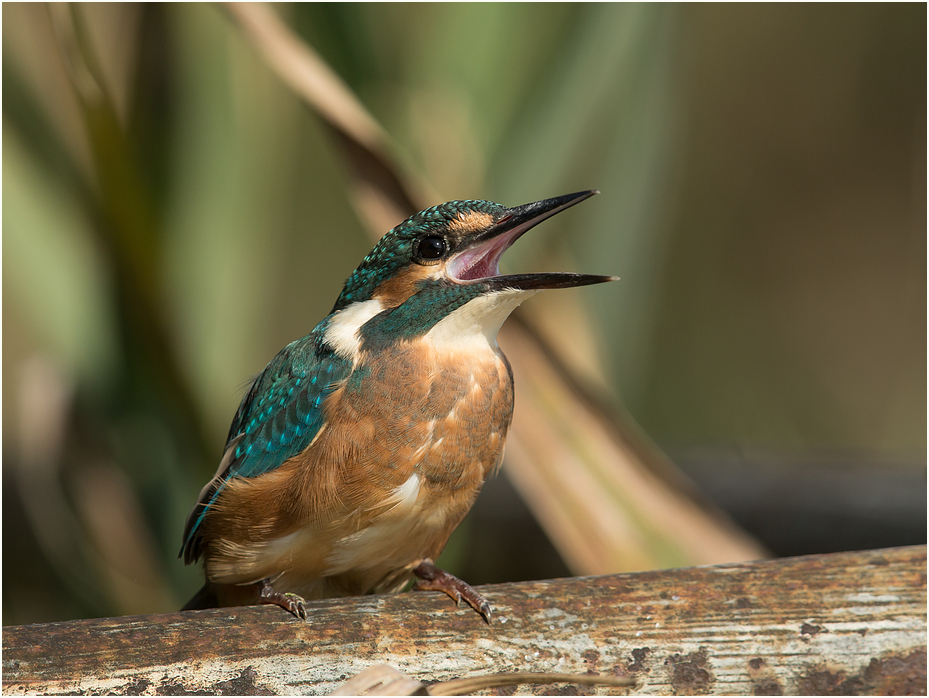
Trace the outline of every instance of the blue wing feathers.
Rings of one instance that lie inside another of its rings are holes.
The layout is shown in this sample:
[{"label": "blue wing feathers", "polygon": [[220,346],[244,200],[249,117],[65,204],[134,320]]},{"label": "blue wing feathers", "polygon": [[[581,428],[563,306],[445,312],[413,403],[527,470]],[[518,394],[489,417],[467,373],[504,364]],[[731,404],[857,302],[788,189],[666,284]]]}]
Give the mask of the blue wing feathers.
[{"label": "blue wing feathers", "polygon": [[272,471],[308,446],[323,424],[322,403],[340,381],[351,373],[351,364],[334,354],[321,340],[322,331],[318,327],[312,334],[285,347],[269,364],[253,383],[240,404],[232,422],[226,445],[227,452],[223,460],[229,462],[204,489],[188,519],[181,554],[189,561],[199,557],[200,540],[197,532],[203,519],[229,479],[239,477],[256,477]]}]

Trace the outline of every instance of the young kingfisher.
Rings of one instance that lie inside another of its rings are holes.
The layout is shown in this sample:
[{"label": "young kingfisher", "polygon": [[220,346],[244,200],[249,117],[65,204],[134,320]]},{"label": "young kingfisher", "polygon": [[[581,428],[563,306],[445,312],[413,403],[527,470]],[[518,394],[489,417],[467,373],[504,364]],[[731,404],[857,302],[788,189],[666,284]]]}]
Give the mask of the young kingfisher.
[{"label": "young kingfisher", "polygon": [[254,381],[235,414],[216,476],[204,487],[186,522],[181,553],[186,564],[203,558],[206,584],[183,609],[273,603],[306,620],[305,599],[399,591],[415,575],[416,589],[444,591],[457,602],[463,598],[489,622],[492,610],[486,600],[466,583],[433,565],[451,534],[471,508],[486,477],[499,467],[513,410],[513,378],[510,365],[495,341],[499,327],[520,302],[542,289],[573,287],[609,281],[616,277],[562,273],[500,275],[498,265],[502,253],[527,229],[598,192],[585,191],[511,208],[483,200],[452,201],[419,212],[385,234],[348,279],[330,314],[308,335],[285,346]]}]

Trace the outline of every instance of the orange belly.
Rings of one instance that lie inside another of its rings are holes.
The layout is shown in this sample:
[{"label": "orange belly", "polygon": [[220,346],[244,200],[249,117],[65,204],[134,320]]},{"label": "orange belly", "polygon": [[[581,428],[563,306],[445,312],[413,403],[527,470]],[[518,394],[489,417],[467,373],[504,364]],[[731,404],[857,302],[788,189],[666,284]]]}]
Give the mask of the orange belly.
[{"label": "orange belly", "polygon": [[238,586],[271,577],[277,590],[294,592],[308,598],[393,591],[403,586],[412,568],[425,557],[436,558],[474,501],[486,476],[499,465],[513,404],[512,380],[508,364],[500,352],[490,351],[478,360],[470,355],[446,355],[412,343],[356,370],[324,403],[325,424],[307,449],[268,474],[230,480],[203,523],[205,570],[209,582]]}]

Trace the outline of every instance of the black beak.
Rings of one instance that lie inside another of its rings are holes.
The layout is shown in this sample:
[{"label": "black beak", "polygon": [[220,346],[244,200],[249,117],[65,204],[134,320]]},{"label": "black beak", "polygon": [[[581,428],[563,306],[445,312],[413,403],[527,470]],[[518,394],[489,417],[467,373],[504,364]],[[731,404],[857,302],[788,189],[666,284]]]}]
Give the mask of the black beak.
[{"label": "black beak", "polygon": [[504,216],[491,230],[497,229],[499,233],[525,224],[525,231],[555,214],[600,193],[596,190],[589,190],[565,195],[509,208]]},{"label": "black beak", "polygon": [[598,193],[596,190],[588,190],[510,208],[491,226],[476,236],[458,261],[454,263],[453,275],[460,281],[466,282],[479,280],[490,285],[494,289],[511,289],[532,290],[581,286],[617,280],[619,277],[568,273],[539,273],[508,275],[490,275],[468,274],[472,270],[485,272],[489,269],[497,270],[500,256],[523,234],[546,219]]}]

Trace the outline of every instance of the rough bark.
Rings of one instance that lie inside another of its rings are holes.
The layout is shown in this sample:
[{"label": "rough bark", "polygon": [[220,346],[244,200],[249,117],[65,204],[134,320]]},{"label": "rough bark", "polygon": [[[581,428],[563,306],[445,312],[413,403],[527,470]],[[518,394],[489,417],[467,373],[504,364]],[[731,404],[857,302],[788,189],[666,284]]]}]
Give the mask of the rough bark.
[{"label": "rough bark", "polygon": [[506,672],[549,672],[630,676],[639,682],[633,689],[570,685],[522,687],[520,693],[755,694],[926,694],[926,547],[922,546],[651,572],[488,586],[480,588],[496,609],[491,626],[469,607],[456,608],[443,593],[417,593],[311,602],[311,621],[302,623],[276,607],[237,608],[161,615],[84,620],[3,629],[3,693],[234,694],[326,694],[368,666],[386,662],[420,682]]}]

